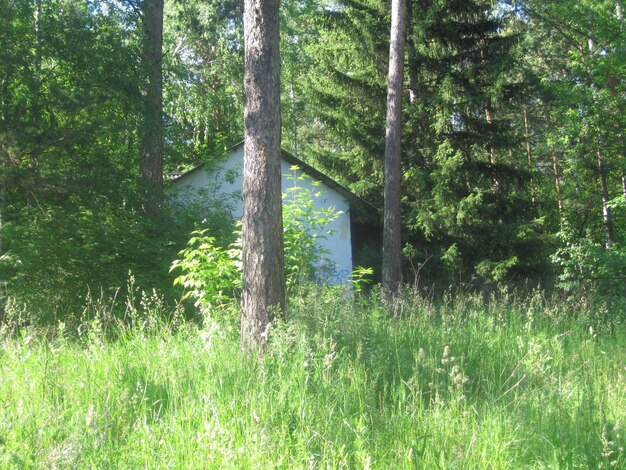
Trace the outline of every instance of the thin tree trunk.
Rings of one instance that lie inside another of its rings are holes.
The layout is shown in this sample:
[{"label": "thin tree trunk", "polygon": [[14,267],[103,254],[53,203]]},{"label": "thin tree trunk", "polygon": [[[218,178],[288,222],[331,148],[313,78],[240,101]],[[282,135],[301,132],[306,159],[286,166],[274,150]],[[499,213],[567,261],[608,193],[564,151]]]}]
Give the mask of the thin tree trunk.
[{"label": "thin tree trunk", "polygon": [[[560,165],[558,153],[554,147],[550,147],[553,167],[554,182],[557,201],[559,214],[559,222],[561,226],[564,221],[564,205],[562,197],[561,178]],[[553,130],[552,122],[549,111],[546,109],[545,116],[548,131]],[[577,197],[579,194],[578,179],[575,175],[575,184]]]},{"label": "thin tree trunk", "polygon": [[406,0],[392,0],[392,14],[390,40],[390,48],[388,82],[385,163],[383,258],[383,287],[389,292],[394,292],[398,290],[402,282],[401,243],[401,219],[400,215],[401,189],[401,121],[403,88],[404,54],[406,35]]},{"label": "thin tree trunk", "polygon": [[530,181],[531,199],[533,204],[537,203],[535,194],[533,161],[532,149],[530,137],[530,131],[528,111],[528,106],[524,104],[523,109],[524,122],[525,136],[525,140],[528,163],[528,167],[531,175],[530,177]]},{"label": "thin tree trunk", "polygon": [[150,215],[154,215],[158,212],[163,196],[163,87],[162,64],[163,30],[163,12],[164,0],[143,0],[141,12],[143,23],[143,63],[146,82],[146,86],[142,91],[143,111],[140,138],[140,172],[143,210]]},{"label": "thin tree trunk", "polygon": [[245,45],[244,90],[245,101],[244,120],[245,135],[244,152],[244,206],[242,240],[243,248],[243,274],[242,311],[240,327],[242,346],[247,351],[263,351],[274,314],[284,312],[286,308],[281,190],[281,154],[279,22],[279,0],[244,0],[244,37]]}]

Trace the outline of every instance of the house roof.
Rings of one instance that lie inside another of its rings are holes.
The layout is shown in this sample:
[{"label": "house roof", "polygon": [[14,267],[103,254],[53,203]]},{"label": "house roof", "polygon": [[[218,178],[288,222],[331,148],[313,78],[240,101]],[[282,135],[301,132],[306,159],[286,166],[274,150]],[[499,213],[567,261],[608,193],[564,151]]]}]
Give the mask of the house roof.
[{"label": "house roof", "polygon": [[[305,173],[314,179],[322,183],[338,192],[348,200],[350,204],[365,210],[370,211],[380,212],[380,210],[369,202],[358,196],[341,184],[287,151],[281,149],[281,155],[284,160],[290,164],[299,167]],[[190,174],[195,172],[205,167],[207,163],[203,163],[184,173],[177,173],[172,175],[171,181],[175,182]],[[227,154],[232,153],[244,145],[244,141],[239,142],[227,150]]]}]

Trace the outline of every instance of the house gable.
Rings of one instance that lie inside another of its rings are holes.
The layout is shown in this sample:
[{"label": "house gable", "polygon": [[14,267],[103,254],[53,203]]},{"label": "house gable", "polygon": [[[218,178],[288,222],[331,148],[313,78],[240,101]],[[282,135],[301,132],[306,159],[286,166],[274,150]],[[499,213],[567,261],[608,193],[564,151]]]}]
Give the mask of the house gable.
[{"label": "house gable", "polygon": [[[318,238],[318,243],[332,267],[327,280],[329,284],[343,284],[348,280],[353,267],[352,259],[351,208],[356,205],[373,207],[330,178],[290,154],[283,152],[281,161],[282,191],[286,198],[292,197],[290,188],[299,187],[307,189],[316,196],[312,199],[316,210],[323,210],[333,207],[339,214],[337,219],[329,223],[324,232],[331,231],[331,235],[311,233]],[[241,219],[243,212],[242,190],[243,186],[243,144],[238,144],[222,159],[211,165],[201,165],[174,180],[173,185],[176,200],[185,205],[205,200],[207,209],[220,207],[229,211],[235,219]]]}]

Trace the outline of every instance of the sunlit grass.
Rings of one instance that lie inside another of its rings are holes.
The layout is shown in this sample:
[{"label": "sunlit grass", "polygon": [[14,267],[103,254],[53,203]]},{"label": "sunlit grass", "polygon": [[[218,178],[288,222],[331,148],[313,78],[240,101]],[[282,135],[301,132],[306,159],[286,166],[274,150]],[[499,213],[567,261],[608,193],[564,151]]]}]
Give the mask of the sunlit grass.
[{"label": "sunlit grass", "polygon": [[111,321],[102,308],[73,335],[61,330],[42,332],[26,327],[16,333],[5,328],[0,347],[0,467],[7,468],[337,468],[547,468],[623,468],[626,464],[624,428],[626,413],[626,336],[622,322],[599,321],[589,312],[575,312],[538,294],[522,299],[488,299],[467,295],[434,304],[408,292],[393,308],[386,308],[374,297],[360,300],[320,292],[305,299],[293,299],[289,319],[272,330],[272,342],[263,360],[244,356],[238,346],[236,321],[200,327],[175,321],[162,322],[154,313],[155,305],[148,302],[143,315],[136,314],[131,328]]}]

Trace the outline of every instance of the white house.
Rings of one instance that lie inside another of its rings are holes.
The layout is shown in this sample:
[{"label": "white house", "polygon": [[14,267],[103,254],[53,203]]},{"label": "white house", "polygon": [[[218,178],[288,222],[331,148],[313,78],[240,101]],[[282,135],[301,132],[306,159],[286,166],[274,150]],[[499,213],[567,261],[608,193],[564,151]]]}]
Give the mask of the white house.
[{"label": "white house", "polygon": [[[378,210],[370,204],[357,196],[335,181],[289,153],[283,151],[281,165],[282,175],[282,192],[289,197],[289,188],[296,186],[308,188],[319,196],[313,198],[316,210],[332,208],[340,215],[324,229],[332,232],[324,238],[318,239],[318,244],[326,252],[325,257],[331,266],[330,274],[326,274],[328,282],[332,284],[344,284],[353,270],[353,254],[359,248],[355,244],[355,239],[361,239],[365,237],[354,236],[354,231],[362,232],[366,226],[356,220],[355,213],[374,215],[377,218]],[[220,206],[229,210],[234,219],[241,219],[243,212],[242,190],[243,186],[243,156],[244,148],[242,142],[229,149],[224,157],[211,164],[203,164],[183,174],[177,175],[172,183],[172,189],[178,202],[184,204],[207,202],[206,207]]]}]

